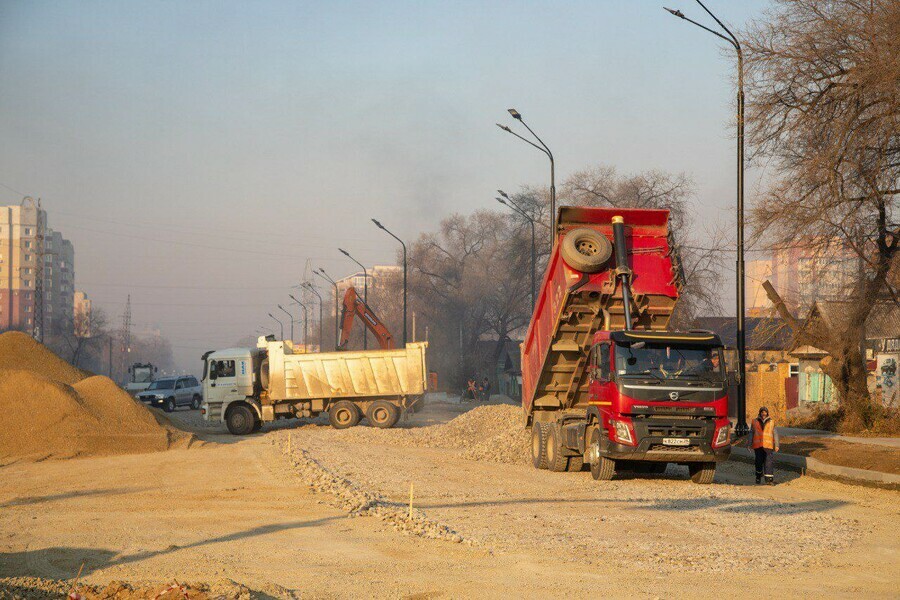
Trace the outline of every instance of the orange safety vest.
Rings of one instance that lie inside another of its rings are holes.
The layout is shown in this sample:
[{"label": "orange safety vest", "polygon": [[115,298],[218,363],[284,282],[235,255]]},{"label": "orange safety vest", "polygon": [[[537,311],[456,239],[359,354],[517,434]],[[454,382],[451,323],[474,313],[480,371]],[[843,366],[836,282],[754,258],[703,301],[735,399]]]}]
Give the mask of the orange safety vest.
[{"label": "orange safety vest", "polygon": [[774,438],[775,425],[774,420],[770,419],[763,425],[758,418],[753,420],[753,449],[764,448],[774,449],[775,445]]}]

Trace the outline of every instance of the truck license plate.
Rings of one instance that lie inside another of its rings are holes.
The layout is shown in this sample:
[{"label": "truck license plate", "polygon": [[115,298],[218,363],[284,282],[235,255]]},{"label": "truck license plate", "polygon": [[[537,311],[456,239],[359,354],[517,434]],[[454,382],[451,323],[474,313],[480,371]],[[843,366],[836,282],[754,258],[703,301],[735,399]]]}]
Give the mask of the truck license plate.
[{"label": "truck license plate", "polygon": [[663,445],[676,446],[688,446],[690,443],[689,439],[681,438],[663,438]]}]

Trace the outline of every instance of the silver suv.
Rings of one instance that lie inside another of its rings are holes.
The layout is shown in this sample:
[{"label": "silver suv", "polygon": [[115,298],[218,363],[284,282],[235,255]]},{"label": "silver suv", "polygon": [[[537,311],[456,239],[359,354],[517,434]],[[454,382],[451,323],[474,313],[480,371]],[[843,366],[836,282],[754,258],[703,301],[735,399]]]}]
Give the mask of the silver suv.
[{"label": "silver suv", "polygon": [[137,396],[139,401],[155,406],[160,406],[167,412],[172,412],[179,406],[188,406],[192,409],[199,409],[202,402],[202,387],[194,376],[182,376],[180,377],[166,377],[154,380],[145,391],[140,392]]}]

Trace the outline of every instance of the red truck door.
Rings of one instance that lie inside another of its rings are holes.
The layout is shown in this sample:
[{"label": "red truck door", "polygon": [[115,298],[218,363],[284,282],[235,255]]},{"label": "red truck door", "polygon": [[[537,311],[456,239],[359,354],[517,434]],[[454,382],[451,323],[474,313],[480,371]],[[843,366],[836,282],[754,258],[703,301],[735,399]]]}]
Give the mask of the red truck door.
[{"label": "red truck door", "polygon": [[602,411],[611,406],[616,390],[612,380],[612,372],[610,342],[604,341],[593,346],[591,356],[590,403],[596,405]]}]

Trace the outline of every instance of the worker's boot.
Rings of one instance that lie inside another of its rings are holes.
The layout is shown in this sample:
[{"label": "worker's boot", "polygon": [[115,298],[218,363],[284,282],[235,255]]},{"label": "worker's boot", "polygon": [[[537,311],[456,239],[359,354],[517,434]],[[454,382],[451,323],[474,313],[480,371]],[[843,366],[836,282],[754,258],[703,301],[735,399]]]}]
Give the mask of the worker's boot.
[{"label": "worker's boot", "polygon": [[769,486],[774,486],[774,477],[769,475],[768,475],[766,476],[765,477],[765,484]]},{"label": "worker's boot", "polygon": [[761,479],[762,479],[760,475],[756,475],[755,482],[757,485],[761,484]]}]

